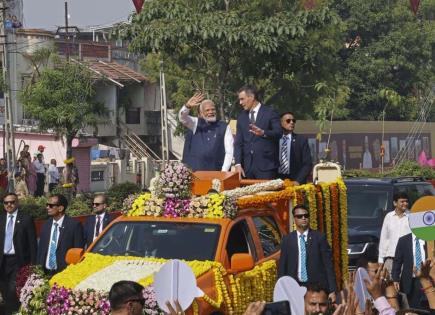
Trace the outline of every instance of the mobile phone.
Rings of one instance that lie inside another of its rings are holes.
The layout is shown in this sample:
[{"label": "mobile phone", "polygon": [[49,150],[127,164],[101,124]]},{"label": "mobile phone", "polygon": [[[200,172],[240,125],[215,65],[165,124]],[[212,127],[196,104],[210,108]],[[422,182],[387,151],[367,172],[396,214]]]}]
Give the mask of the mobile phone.
[{"label": "mobile phone", "polygon": [[279,302],[266,303],[265,307],[262,313],[262,315],[291,315],[291,311],[289,302],[287,301],[277,301]]}]

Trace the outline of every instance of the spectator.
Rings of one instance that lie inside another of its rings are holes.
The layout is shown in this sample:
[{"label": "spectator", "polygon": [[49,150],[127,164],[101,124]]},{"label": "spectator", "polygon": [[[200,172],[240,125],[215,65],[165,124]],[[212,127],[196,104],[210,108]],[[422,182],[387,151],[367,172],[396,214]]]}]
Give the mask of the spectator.
[{"label": "spectator", "polygon": [[292,112],[287,112],[281,115],[281,125],[283,133],[279,143],[279,155],[280,159],[279,176],[280,178],[284,179],[288,178],[294,180],[296,185],[297,185],[306,183],[308,175],[311,173],[312,166],[311,155],[307,140],[307,139],[300,135],[295,133],[294,132],[296,121]]},{"label": "spectator", "polygon": [[426,295],[428,301],[431,314],[435,314],[435,289],[434,285],[435,281],[435,261],[428,259],[422,265],[420,269],[417,273],[417,276],[420,280],[421,286],[425,295]]},{"label": "spectator", "polygon": [[403,192],[393,195],[393,202],[395,209],[387,214],[384,219],[379,244],[379,255],[378,260],[380,263],[384,263],[385,268],[391,273],[392,265],[394,259],[397,243],[399,238],[411,232],[408,221],[408,197],[406,193]]},{"label": "spectator", "polygon": [[383,287],[383,282],[386,280],[387,270],[380,267],[375,275],[371,280],[371,282],[365,279],[364,281],[367,289],[373,299],[375,308],[377,309],[380,315],[394,315],[396,312],[394,308],[390,304],[386,298],[395,300],[397,303],[397,296],[389,296],[385,297],[385,291]]},{"label": "spectator", "polygon": [[[186,136],[183,152],[183,162],[187,165],[194,171],[200,170],[217,171],[229,171],[233,159],[234,143],[234,139],[230,128],[228,124],[216,119],[216,110],[214,102],[210,100],[204,100],[203,93],[196,93],[181,109],[179,113],[179,120],[188,129]],[[199,117],[193,117],[189,115],[190,110],[199,105]]]},{"label": "spectator", "polygon": [[421,285],[417,274],[421,269],[422,264],[425,260],[427,256],[425,250],[426,245],[424,241],[417,238],[412,232],[399,238],[397,245],[392,270],[392,277],[397,291],[401,291],[407,295],[408,303],[411,308],[419,308],[423,306],[422,301],[424,295],[421,291]]},{"label": "spectator", "polygon": [[[83,233],[82,226],[79,221],[77,221],[65,214],[68,204],[66,197],[60,194],[56,194],[48,198],[47,207],[47,211],[50,219],[45,222],[42,228],[38,248],[37,263],[42,266],[47,275],[52,275],[65,269],[67,265],[65,259],[67,251],[71,248],[83,248]],[[61,232],[62,242],[59,242],[60,230]]]},{"label": "spectator", "polygon": [[4,192],[7,191],[8,183],[8,174],[7,163],[6,159],[2,158],[0,160],[0,187]]},{"label": "spectator", "polygon": [[305,314],[308,315],[321,314],[325,314],[328,310],[328,293],[326,289],[321,287],[319,284],[314,283],[307,285],[307,291],[304,298],[305,310]]},{"label": "spectator", "polygon": [[20,153],[20,158],[27,158],[31,163],[31,156],[29,150],[30,149],[29,145],[24,145],[23,149]]},{"label": "spectator", "polygon": [[107,200],[106,196],[102,194],[99,194],[94,196],[93,205],[94,215],[88,216],[85,222],[84,227],[84,243],[88,248],[92,243],[99,235],[106,226],[114,219],[113,216],[106,211],[107,207]]},{"label": "spectator", "polygon": [[333,303],[336,299],[336,282],[332,262],[331,250],[326,240],[325,234],[309,229],[309,211],[302,205],[297,205],[291,210],[295,220],[296,230],[283,237],[281,244],[281,253],[278,270],[278,277],[286,276],[290,276],[298,281],[300,285],[307,285],[307,283],[318,283],[323,287],[327,288],[329,297]]},{"label": "spectator", "polygon": [[45,163],[44,156],[43,154],[46,147],[42,145],[39,145],[37,149],[37,151],[34,155],[34,160],[36,160],[37,159],[39,154],[43,155],[42,156],[42,162]]},{"label": "spectator", "polygon": [[28,196],[29,196],[29,191],[27,187],[26,182],[21,178],[23,177],[19,174],[15,174],[15,193],[18,197],[18,199],[22,199]]},{"label": "spectator", "polygon": [[130,281],[120,281],[113,284],[109,292],[109,300],[112,312],[111,315],[142,315],[145,303],[145,299],[143,295],[143,291],[144,287],[136,282]]},{"label": "spectator", "polygon": [[278,141],[282,135],[282,130],[279,121],[279,115],[271,108],[262,104],[259,100],[258,91],[252,86],[245,86],[240,89],[238,93],[239,103],[243,108],[243,112],[239,114],[237,121],[237,127],[234,153],[236,169],[240,176],[252,179],[272,179],[276,178],[279,164],[278,151]]},{"label": "spectator", "polygon": [[9,315],[18,311],[19,303],[16,293],[16,276],[20,268],[26,265],[36,263],[36,251],[37,245],[35,228],[33,220],[30,216],[22,212],[19,208],[19,203],[17,195],[13,193],[7,193],[3,200],[3,204],[5,211],[0,212],[0,291],[4,300],[3,311],[0,307],[0,314]]},{"label": "spectator", "polygon": [[43,161],[43,155],[41,154],[37,154],[37,158],[33,163],[33,165],[35,169],[37,178],[36,185],[36,190],[34,194],[35,197],[39,197],[44,195],[45,177],[45,167]]},{"label": "spectator", "polygon": [[22,151],[20,154],[20,163],[22,167],[21,172],[21,176],[25,179],[28,190],[30,195],[34,194],[36,190],[36,185],[37,177],[34,165],[26,156],[26,152]]},{"label": "spectator", "polygon": [[378,252],[376,247],[374,246],[368,246],[366,250],[357,261],[357,268],[365,268],[368,273],[371,280],[372,280],[382,265],[378,263]]},{"label": "spectator", "polygon": [[55,159],[51,159],[50,164],[48,170],[48,184],[49,192],[51,193],[53,190],[58,184],[60,179],[60,175],[58,169],[56,165],[57,163]]}]

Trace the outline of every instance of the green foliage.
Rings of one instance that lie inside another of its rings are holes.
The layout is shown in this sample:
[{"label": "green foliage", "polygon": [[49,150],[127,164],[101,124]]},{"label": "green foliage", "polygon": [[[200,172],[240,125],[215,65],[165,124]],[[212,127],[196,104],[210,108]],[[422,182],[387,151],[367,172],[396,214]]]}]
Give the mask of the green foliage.
[{"label": "green foliage", "polygon": [[404,177],[409,176],[422,177],[426,179],[435,179],[435,169],[428,167],[424,167],[420,166],[417,162],[407,160],[402,163],[399,166],[387,171],[383,174],[379,172],[375,173],[362,169],[348,170],[344,172],[343,176],[347,178],[356,177]]},{"label": "green foliage", "polygon": [[89,199],[84,196],[76,196],[78,197],[72,199],[69,206],[68,207],[66,213],[70,216],[76,216],[87,215],[92,214],[93,208],[92,210],[91,204]]},{"label": "green foliage", "polygon": [[148,55],[144,64],[146,70],[156,81],[160,67],[160,60],[164,61],[167,89],[176,105],[181,106],[197,88],[206,92],[211,99],[215,100],[222,115],[226,117],[235,117],[238,110],[235,100],[235,92],[243,83],[254,83],[267,93],[264,100],[271,102],[279,109],[288,109],[290,98],[293,111],[304,113],[311,110],[317,94],[314,90],[314,84],[332,75],[330,69],[337,61],[336,54],[340,47],[340,32],[341,26],[335,13],[327,5],[319,5],[316,10],[308,11],[302,10],[297,1],[233,1],[203,0],[199,1],[185,0],[153,0],[145,2],[141,13],[132,17],[132,23],[118,30],[118,35],[131,40],[130,50]]},{"label": "green foliage", "polygon": [[31,216],[35,219],[47,219],[48,217],[47,211],[46,208],[47,198],[43,196],[41,197],[37,197],[29,196],[27,197],[19,200],[19,209],[24,213],[26,213]]},{"label": "green foliage", "polygon": [[118,211],[122,210],[123,206],[123,202],[129,195],[138,193],[141,191],[141,187],[139,185],[129,182],[119,184],[115,185],[110,188],[107,193],[108,200],[108,211]]},{"label": "green foliage", "polygon": [[65,62],[58,60],[56,68],[43,70],[37,82],[29,85],[23,90],[22,97],[24,107],[27,113],[39,121],[39,128],[42,130],[52,129],[56,132],[58,136],[65,136],[67,141],[67,155],[70,156],[71,150],[71,142],[79,133],[79,131],[89,126],[95,126],[103,122],[103,118],[106,114],[106,110],[104,104],[100,103],[95,100],[94,80],[90,71],[80,64]]}]

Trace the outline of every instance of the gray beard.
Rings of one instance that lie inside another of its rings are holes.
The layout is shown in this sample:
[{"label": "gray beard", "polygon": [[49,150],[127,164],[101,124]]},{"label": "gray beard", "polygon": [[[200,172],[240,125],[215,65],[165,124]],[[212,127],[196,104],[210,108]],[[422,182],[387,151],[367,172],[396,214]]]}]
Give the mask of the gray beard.
[{"label": "gray beard", "polygon": [[217,120],[217,118],[216,117],[212,117],[208,118],[204,117],[204,120],[210,123],[218,121]]}]

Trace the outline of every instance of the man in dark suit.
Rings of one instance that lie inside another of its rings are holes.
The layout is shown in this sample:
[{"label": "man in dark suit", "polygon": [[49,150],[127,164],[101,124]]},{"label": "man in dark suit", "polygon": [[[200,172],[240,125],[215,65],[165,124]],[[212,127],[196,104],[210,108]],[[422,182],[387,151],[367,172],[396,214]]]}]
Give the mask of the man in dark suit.
[{"label": "man in dark suit", "polygon": [[421,285],[419,280],[416,276],[415,271],[419,270],[426,257],[426,245],[425,241],[418,239],[412,232],[399,238],[396,249],[392,267],[392,278],[397,291],[401,291],[407,295],[408,303],[411,308],[420,308],[425,306],[421,304],[424,295],[421,291]]},{"label": "man in dark suit", "polygon": [[55,194],[48,199],[47,206],[47,211],[50,219],[45,222],[42,228],[38,248],[37,263],[42,266],[47,274],[52,276],[52,275],[65,269],[67,265],[65,259],[67,251],[72,248],[83,248],[83,230],[80,222],[64,214],[68,204],[67,198],[60,194]]},{"label": "man in dark suit", "polygon": [[236,169],[241,176],[252,179],[272,179],[276,178],[279,163],[278,154],[278,141],[282,134],[279,118],[278,114],[271,108],[260,103],[257,91],[253,86],[245,86],[240,89],[238,93],[239,103],[243,107],[244,111],[238,116],[234,155],[235,159]]},{"label": "man in dark suit", "polygon": [[296,205],[292,211],[296,226],[296,230],[283,237],[281,244],[281,251],[278,270],[278,277],[286,276],[290,276],[300,283],[299,284],[305,286],[310,283],[317,283],[328,290],[329,297],[333,303],[336,299],[336,282],[333,268],[331,251],[324,234],[309,229],[309,211],[302,205]]},{"label": "man in dark suit", "polygon": [[114,218],[106,211],[107,205],[107,200],[106,196],[102,194],[97,194],[99,195],[95,195],[93,202],[93,208],[95,215],[89,216],[86,220],[84,226],[84,232],[83,237],[86,248],[88,248],[91,244],[100,234],[103,230]]},{"label": "man in dark suit", "polygon": [[312,165],[311,154],[307,140],[302,136],[294,133],[296,121],[292,112],[286,112],[281,115],[281,123],[283,134],[279,143],[279,155],[280,159],[279,176],[280,178],[284,179],[288,178],[294,181],[296,185],[302,184],[306,183],[308,175],[311,173]]},{"label": "man in dark suit", "polygon": [[19,302],[16,295],[16,276],[21,267],[35,263],[36,259],[37,243],[34,222],[32,218],[26,214],[22,213],[19,209],[18,198],[16,194],[12,193],[7,193],[3,200],[4,210],[0,215],[0,291],[4,301],[4,309],[0,308],[0,314],[4,314],[9,315],[18,310],[19,306]]}]

